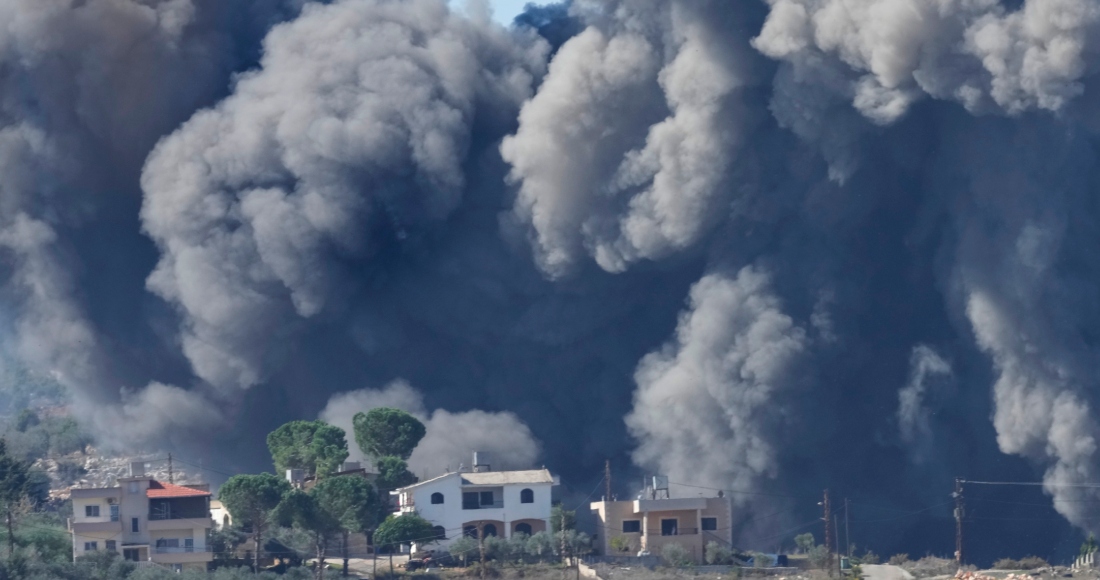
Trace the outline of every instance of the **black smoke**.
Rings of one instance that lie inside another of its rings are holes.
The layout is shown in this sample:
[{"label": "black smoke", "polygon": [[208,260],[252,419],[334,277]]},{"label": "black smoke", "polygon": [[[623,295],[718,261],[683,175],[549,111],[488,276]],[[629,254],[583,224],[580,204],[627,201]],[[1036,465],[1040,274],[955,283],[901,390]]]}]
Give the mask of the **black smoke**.
[{"label": "black smoke", "polygon": [[1089,1],[948,3],[937,11],[916,0],[866,2],[587,0],[528,10],[507,30],[478,15],[453,14],[442,0],[345,0],[331,3],[162,1],[11,2],[0,13],[11,25],[0,34],[0,221],[6,354],[68,385],[87,424],[117,448],[165,445],[228,470],[267,468],[262,436],[285,420],[321,416],[345,422],[348,407],[400,405],[428,420],[432,443],[413,466],[425,473],[457,466],[466,446],[489,446],[508,462],[542,462],[563,475],[580,503],[613,460],[617,495],[633,494],[642,473],[666,473],[688,495],[728,489],[738,503],[738,541],[746,548],[774,548],[816,517],[821,489],[852,499],[852,540],[881,553],[953,551],[952,478],[1047,482],[1047,489],[968,487],[972,558],[1031,553],[1065,559],[1084,530],[1097,530],[1097,495],[1080,484],[1097,482],[1097,282],[1096,59],[1100,44],[1100,12]]}]

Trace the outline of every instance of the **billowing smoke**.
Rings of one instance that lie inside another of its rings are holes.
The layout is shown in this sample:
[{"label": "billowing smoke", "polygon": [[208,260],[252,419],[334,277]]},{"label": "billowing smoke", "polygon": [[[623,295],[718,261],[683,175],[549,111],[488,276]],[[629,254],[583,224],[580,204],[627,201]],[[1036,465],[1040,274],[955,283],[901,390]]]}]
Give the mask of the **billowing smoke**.
[{"label": "billowing smoke", "polygon": [[408,460],[410,470],[423,479],[456,470],[461,466],[471,467],[473,451],[487,452],[494,463],[493,469],[533,469],[541,448],[528,427],[511,412],[493,413],[477,410],[453,413],[440,409],[428,412],[425,407],[424,396],[405,381],[396,381],[380,390],[363,389],[334,395],[322,411],[319,418],[344,429],[348,436],[352,460],[370,462],[355,445],[353,419],[355,414],[379,407],[390,407],[405,410],[425,423],[426,433]]},{"label": "billowing smoke", "polygon": [[[1100,511],[1088,485],[1100,477],[1097,371],[1100,280],[1098,188],[1100,9],[1092,0],[585,0],[532,10],[505,28],[478,12],[453,14],[444,0],[338,0],[331,3],[245,0],[11,0],[0,10],[0,216],[5,354],[68,385],[87,423],[122,446],[138,438],[176,444],[220,436],[223,465],[264,469],[263,435],[283,420],[321,416],[349,429],[352,413],[381,405],[404,407],[426,420],[430,432],[411,462],[421,476],[456,467],[475,449],[491,451],[506,465],[542,463],[586,489],[611,458],[617,483],[660,470],[681,483],[728,489],[758,518],[779,509],[792,525],[815,516],[822,488],[917,516],[876,527],[871,547],[888,552],[951,551],[934,533],[951,477],[1042,479],[1058,511],[1079,528],[1100,529]],[[1053,523],[1030,552],[1062,550],[1076,538],[1070,527]],[[774,548],[769,539],[745,537],[746,547]]]},{"label": "billowing smoke", "polygon": [[451,14],[443,2],[433,0],[405,2],[340,2],[330,6],[311,5],[298,20],[273,30],[265,40],[261,69],[238,78],[233,94],[212,109],[200,112],[157,146],[141,177],[146,196],[141,215],[143,226],[161,250],[161,258],[148,283],[151,290],[178,308],[183,318],[181,345],[197,376],[219,388],[248,387],[262,381],[298,319],[312,318],[352,290],[348,263],[377,253],[383,240],[416,237],[448,217],[461,202],[466,180],[462,170],[477,114],[516,107],[530,92],[534,77],[540,73],[548,46],[532,37],[520,40],[502,29]]},{"label": "billowing smoke", "polygon": [[[806,333],[783,312],[781,302],[770,292],[768,276],[748,266],[732,278],[717,274],[707,275],[691,289],[689,311],[682,314],[674,342],[642,359],[635,377],[638,384],[633,411],[626,418],[627,426],[640,443],[634,454],[634,460],[668,475],[671,482],[692,485],[749,489],[778,475],[777,446],[784,443],[782,436],[786,421],[784,400],[796,395],[806,383],[801,367],[808,347]],[[721,449],[722,461],[715,461],[715,449]]]},{"label": "billowing smoke", "polygon": [[920,463],[928,460],[935,451],[931,421],[931,416],[935,411],[934,402],[943,397],[943,382],[952,376],[951,365],[933,349],[925,344],[913,348],[910,363],[910,374],[908,382],[898,393],[899,400],[897,413],[899,433],[903,442],[909,446],[913,460]]}]

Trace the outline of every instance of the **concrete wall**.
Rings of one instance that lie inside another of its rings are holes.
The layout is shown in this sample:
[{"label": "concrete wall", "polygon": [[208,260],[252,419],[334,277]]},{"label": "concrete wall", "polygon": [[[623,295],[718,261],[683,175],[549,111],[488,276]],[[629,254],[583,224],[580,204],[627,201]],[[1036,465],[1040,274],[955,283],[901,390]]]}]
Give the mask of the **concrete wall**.
[{"label": "concrete wall", "polygon": [[[599,522],[601,539],[599,548],[603,554],[612,556],[637,553],[642,548],[658,556],[665,545],[676,543],[685,548],[697,562],[703,562],[705,546],[710,540],[730,545],[732,510],[728,498],[689,498],[666,500],[595,502],[590,505]],[[624,537],[630,540],[630,552],[615,552],[611,547],[611,540],[617,537]],[[628,520],[639,520],[642,533],[623,533],[622,523]],[[676,519],[676,535],[663,536],[661,520]],[[708,531],[701,530],[703,517],[715,518],[716,530]]]}]

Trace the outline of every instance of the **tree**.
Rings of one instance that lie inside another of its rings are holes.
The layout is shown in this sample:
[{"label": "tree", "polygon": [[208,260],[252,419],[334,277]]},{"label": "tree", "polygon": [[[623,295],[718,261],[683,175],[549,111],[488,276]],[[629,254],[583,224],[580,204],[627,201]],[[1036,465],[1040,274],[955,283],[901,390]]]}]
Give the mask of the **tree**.
[{"label": "tree", "polygon": [[560,544],[555,542],[554,537],[549,533],[544,531],[533,534],[527,541],[526,549],[527,553],[541,560],[553,555]]},{"label": "tree", "polygon": [[267,442],[277,472],[282,473],[289,469],[302,469],[319,479],[337,470],[349,455],[345,433],[338,427],[319,421],[293,421],[283,425],[268,435]]},{"label": "tree", "polygon": [[806,533],[795,536],[794,540],[799,550],[804,554],[808,554],[813,549],[816,544],[816,541],[812,533]]},{"label": "tree", "polygon": [[233,518],[236,524],[251,527],[254,544],[253,563],[254,569],[258,571],[260,555],[263,549],[263,536],[273,519],[272,513],[291,489],[289,484],[285,480],[268,473],[253,475],[234,475],[220,488],[219,498]]},{"label": "tree", "polygon": [[348,534],[365,532],[373,528],[376,523],[381,504],[375,488],[365,479],[357,475],[345,475],[325,479],[317,484],[310,493],[314,495],[320,508],[336,519],[341,529],[343,539],[342,546],[344,570],[343,575],[348,575]]},{"label": "tree", "polygon": [[426,432],[425,426],[412,415],[400,409],[381,407],[355,414],[353,421],[356,442],[362,451],[376,461],[383,457],[396,457],[407,460]]},{"label": "tree", "polygon": [[8,552],[10,558],[15,550],[14,521],[19,515],[27,512],[30,501],[28,493],[31,482],[29,463],[15,458],[8,454],[5,441],[0,438],[0,507],[3,511],[6,523],[8,542]]},{"label": "tree", "polygon": [[431,522],[415,514],[407,514],[399,516],[390,516],[379,525],[373,536],[375,545],[396,546],[403,544],[420,543],[429,543],[435,540],[436,533]]},{"label": "tree", "polygon": [[560,504],[552,507],[551,516],[551,531],[555,534],[561,531],[562,524],[564,516],[564,529],[568,530],[572,530],[576,529],[576,512],[573,510],[565,510]]},{"label": "tree", "polygon": [[283,525],[290,525],[302,531],[308,536],[316,561],[315,579],[323,580],[328,547],[330,538],[341,531],[341,524],[338,518],[325,509],[316,486],[308,492],[293,490],[285,496],[274,512],[278,521]]},{"label": "tree", "polygon": [[462,558],[464,565],[468,556],[478,550],[478,544],[477,540],[467,535],[463,535],[452,542],[448,549],[450,555],[455,558]]},{"label": "tree", "polygon": [[373,535],[374,545],[379,546],[389,546],[391,574],[393,566],[392,557],[393,547],[403,544],[418,543],[432,543],[437,537],[436,532],[429,521],[415,514],[406,514],[401,516],[395,516],[391,515],[379,525]]},{"label": "tree", "polygon": [[412,484],[416,482],[416,478],[407,468],[407,463],[403,460],[394,456],[379,458],[375,466],[378,472],[376,483],[380,493],[387,493],[392,490]]},{"label": "tree", "polygon": [[1097,552],[1100,547],[1094,534],[1090,533],[1086,541],[1081,545],[1080,552],[1082,556],[1095,552]]}]

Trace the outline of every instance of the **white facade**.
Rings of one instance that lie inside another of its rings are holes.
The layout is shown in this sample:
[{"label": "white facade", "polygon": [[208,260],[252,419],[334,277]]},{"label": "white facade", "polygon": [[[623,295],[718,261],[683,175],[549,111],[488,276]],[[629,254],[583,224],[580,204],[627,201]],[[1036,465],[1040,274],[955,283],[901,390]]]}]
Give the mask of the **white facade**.
[{"label": "white facade", "polygon": [[73,516],[68,525],[72,536],[74,558],[91,551],[112,550],[131,561],[152,561],[175,569],[192,568],[204,569],[213,558],[207,546],[207,535],[213,524],[209,510],[209,492],[203,489],[162,483],[145,476],[120,478],[118,487],[82,489],[71,489]]},{"label": "white facade", "polygon": [[415,513],[433,523],[442,538],[431,544],[431,548],[444,548],[464,533],[476,537],[479,532],[487,536],[510,537],[517,532],[529,534],[550,530],[551,496],[554,479],[546,469],[539,470],[468,473],[451,473],[390,492],[397,497],[399,509],[396,515]]}]

